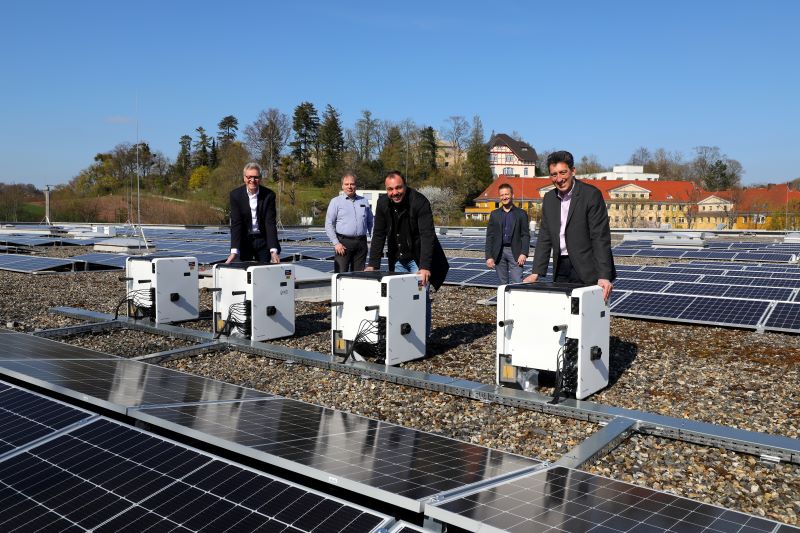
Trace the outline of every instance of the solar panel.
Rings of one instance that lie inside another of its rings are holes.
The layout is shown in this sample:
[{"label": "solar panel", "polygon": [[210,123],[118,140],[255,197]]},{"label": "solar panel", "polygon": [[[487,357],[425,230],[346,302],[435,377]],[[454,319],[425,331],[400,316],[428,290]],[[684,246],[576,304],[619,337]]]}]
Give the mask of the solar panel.
[{"label": "solar panel", "polygon": [[5,532],[13,529],[59,531],[230,531],[375,531],[391,523],[390,517],[348,504],[275,477],[260,473],[118,423],[103,419],[93,422],[8,459],[0,464],[0,484],[4,505],[0,526]]},{"label": "solar panel", "polygon": [[696,282],[701,278],[701,274],[692,274],[672,273],[654,272],[650,279],[657,280],[665,281],[684,282]]},{"label": "solar panel", "polygon": [[119,357],[84,348],[28,334],[13,332],[9,331],[3,338],[3,348],[0,352],[0,360],[35,359],[119,359]]},{"label": "solar panel", "polygon": [[538,461],[355,415],[283,398],[242,403],[210,404],[199,406],[158,407],[133,411],[129,415],[147,422],[301,474],[413,510],[421,510],[422,500],[439,493],[534,467]]},{"label": "solar panel", "polygon": [[80,421],[90,419],[93,414],[18,388],[0,382],[0,458],[17,448],[28,445],[39,439],[53,434]]},{"label": "solar panel", "polygon": [[664,292],[675,294],[700,295],[711,296],[722,296],[729,289],[729,285],[698,283],[690,283],[678,282],[670,285]]},{"label": "solar panel", "polygon": [[730,286],[724,295],[725,297],[752,299],[757,299],[783,301],[789,301],[794,290],[790,288],[760,287],[758,286]]},{"label": "solar panel", "polygon": [[491,271],[486,271],[479,275],[470,279],[467,283],[471,286],[493,287],[495,288],[500,285],[500,279],[495,270],[489,270]]},{"label": "solar panel", "polygon": [[210,379],[127,359],[107,360],[30,360],[0,361],[0,373],[116,412],[126,413],[127,408],[148,405],[236,400],[271,397],[273,395]]},{"label": "solar panel", "polygon": [[659,292],[665,288],[670,283],[662,281],[630,279],[622,278],[614,282],[614,290],[644,291],[647,292]]},{"label": "solar panel", "polygon": [[624,315],[641,317],[664,318],[670,318],[677,319],[694,299],[694,297],[659,293],[630,293],[627,297],[621,300],[611,308],[612,313],[616,315]]},{"label": "solar panel", "polygon": [[449,269],[444,282],[446,284],[461,284],[486,272],[486,270],[462,269],[455,268],[457,269]]},{"label": "solar panel", "polygon": [[0,254],[0,269],[4,270],[27,273],[42,271],[68,271],[74,269],[75,263],[74,259],[66,259],[14,254]]},{"label": "solar panel", "polygon": [[769,315],[764,324],[765,329],[778,330],[795,332],[800,332],[800,303],[790,302],[779,302]]},{"label": "solar panel", "polygon": [[572,469],[556,467],[483,489],[474,493],[426,506],[426,515],[441,522],[472,531],[484,530],[534,533],[549,532],[593,532],[602,533],[625,532],[724,532],[755,533],[776,531],[781,525],[774,521],[714,506],[697,501]]},{"label": "solar panel", "polygon": [[698,297],[678,318],[682,320],[715,323],[726,325],[756,326],[764,315],[765,311],[770,304],[766,301]]},{"label": "solar panel", "polygon": [[307,267],[318,271],[324,273],[333,273],[335,268],[333,261],[320,260],[312,259],[300,259],[302,260],[293,261],[292,265]]},{"label": "solar panel", "polygon": [[91,253],[74,256],[73,259],[81,260],[91,265],[97,265],[122,269],[125,269],[125,261],[128,256],[115,254],[96,252],[98,253]]},{"label": "solar panel", "polygon": [[750,285],[756,286],[775,287],[779,287],[800,288],[800,280],[790,279],[768,278],[756,278],[751,280]]},{"label": "solar panel", "polygon": [[638,249],[623,249],[619,247],[612,248],[612,255],[618,257],[632,257],[638,254],[640,250]]}]

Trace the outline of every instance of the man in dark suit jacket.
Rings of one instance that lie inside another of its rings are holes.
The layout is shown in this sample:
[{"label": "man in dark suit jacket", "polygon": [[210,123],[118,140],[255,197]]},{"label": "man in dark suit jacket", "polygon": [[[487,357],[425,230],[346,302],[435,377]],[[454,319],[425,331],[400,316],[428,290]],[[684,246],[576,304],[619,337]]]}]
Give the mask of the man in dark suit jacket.
[{"label": "man in dark suit jacket", "polygon": [[485,248],[486,267],[495,269],[502,285],[521,282],[523,267],[529,253],[530,243],[530,236],[529,221],[527,213],[513,204],[513,187],[507,183],[502,183],[498,189],[501,205],[490,214],[487,230]]},{"label": "man in dark suit jacket", "polygon": [[[390,171],[385,178],[386,195],[379,196],[376,208],[368,265],[366,271],[379,269],[384,247],[387,243],[389,270],[399,272],[415,272],[420,276],[423,286],[431,285],[438,290],[446,277],[450,265],[436,236],[431,207],[426,197],[415,190],[406,186],[405,179],[399,171]],[[430,334],[430,300],[428,300],[427,323],[427,333]]]},{"label": "man in dark suit jacket", "polygon": [[551,252],[554,266],[554,280],[581,283],[588,285],[596,284],[603,288],[605,299],[610,296],[616,274],[610,243],[610,231],[606,206],[601,192],[593,186],[575,179],[574,158],[569,152],[560,151],[550,154],[547,161],[551,180],[556,188],[547,193],[543,200],[541,225],[535,251],[533,273],[525,281],[536,281],[538,277],[546,275]]},{"label": "man in dark suit jacket", "polygon": [[248,163],[243,170],[244,185],[233,190],[230,194],[231,242],[231,253],[225,263],[230,263],[236,260],[247,261],[255,260],[261,262],[280,263],[280,245],[278,239],[276,219],[276,197],[274,192],[260,184],[262,174],[260,166],[255,163]]}]

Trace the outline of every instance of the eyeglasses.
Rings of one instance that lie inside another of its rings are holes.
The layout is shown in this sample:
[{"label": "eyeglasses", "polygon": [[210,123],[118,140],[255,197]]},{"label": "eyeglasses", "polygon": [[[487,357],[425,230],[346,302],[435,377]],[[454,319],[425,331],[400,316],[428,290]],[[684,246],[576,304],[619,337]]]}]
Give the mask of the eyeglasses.
[{"label": "eyeglasses", "polygon": [[261,178],[261,176],[245,176],[245,180],[246,179],[250,181],[259,181]]},{"label": "eyeglasses", "polygon": [[564,177],[568,175],[570,171],[569,169],[565,170],[561,170],[557,172],[550,173],[549,175],[551,178],[555,178],[559,176]]}]

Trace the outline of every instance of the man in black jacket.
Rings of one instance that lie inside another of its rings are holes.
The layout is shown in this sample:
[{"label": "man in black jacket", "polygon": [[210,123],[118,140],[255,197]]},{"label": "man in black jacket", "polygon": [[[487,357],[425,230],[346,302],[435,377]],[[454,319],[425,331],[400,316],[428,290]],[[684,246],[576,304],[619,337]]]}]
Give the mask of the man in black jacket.
[{"label": "man in black jacket", "polygon": [[572,154],[565,150],[551,153],[547,161],[551,180],[555,188],[544,195],[541,222],[535,253],[533,273],[523,281],[531,282],[546,274],[551,253],[554,267],[554,280],[601,286],[606,300],[611,295],[616,274],[610,243],[610,231],[606,206],[602,194],[596,187],[575,179],[574,160]]},{"label": "man in black jacket", "polygon": [[[405,179],[399,171],[390,171],[385,178],[386,195],[381,195],[377,203],[368,265],[365,270],[374,270],[379,269],[385,243],[388,248],[389,271],[418,273],[423,286],[431,285],[438,290],[445,278],[449,269],[449,264],[436,235],[430,203],[422,194],[406,185]],[[430,333],[430,302],[428,298],[427,333]]]},{"label": "man in black jacket", "polygon": [[247,261],[255,260],[261,262],[280,263],[280,246],[277,233],[275,193],[269,189],[260,185],[261,177],[261,169],[259,165],[251,162],[244,167],[243,174],[244,185],[230,192],[231,252],[225,263],[230,263],[236,260]]},{"label": "man in black jacket", "polygon": [[486,264],[488,268],[494,268],[498,275],[501,285],[521,282],[523,267],[529,253],[530,239],[529,219],[527,213],[513,204],[513,187],[507,183],[502,183],[498,189],[501,205],[490,214],[486,235],[485,250]]}]

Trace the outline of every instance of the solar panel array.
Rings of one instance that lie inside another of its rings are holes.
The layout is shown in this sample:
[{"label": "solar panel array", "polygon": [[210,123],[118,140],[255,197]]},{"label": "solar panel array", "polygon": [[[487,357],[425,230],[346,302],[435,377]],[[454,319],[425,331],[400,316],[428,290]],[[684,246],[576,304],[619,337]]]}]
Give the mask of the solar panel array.
[{"label": "solar panel array", "polygon": [[[171,433],[190,437],[233,454],[266,463],[441,520],[445,524],[472,530],[543,531],[682,531],[797,532],[797,528],[656,491],[439,436],[256,391],[226,394],[242,387],[207,380],[204,387],[187,386],[182,379],[196,378],[167,369],[131,376],[126,368],[152,366],[142,363],[112,367],[107,363],[138,362],[97,358],[97,353],[70,346],[62,353],[57,342],[12,332],[1,333],[21,358],[0,360],[0,373],[84,400],[100,391],[89,403],[117,403],[119,411]],[[420,531],[418,527],[395,522],[390,517],[132,427],[0,382],[0,496],[5,506],[0,518],[1,530],[152,531]],[[120,394],[104,395],[113,388]],[[33,343],[25,350],[25,338]]]},{"label": "solar panel array", "polygon": [[391,524],[392,518],[286,481],[44,397],[0,382],[0,409],[2,453],[0,457],[0,497],[3,503],[0,527],[3,531],[212,531],[377,531]]},{"label": "solar panel array", "polygon": [[777,531],[785,533],[800,531],[795,527],[779,524],[774,521],[733,511],[681,497],[563,467],[555,467],[429,506],[427,515],[470,531],[505,531],[523,533],[588,532],[607,533],[630,532],[714,532],[763,533]]},{"label": "solar panel array", "polygon": [[[13,349],[0,363],[0,374],[101,408],[146,421],[150,424],[237,452],[243,455],[363,494],[369,494],[408,509],[420,511],[425,498],[456,488],[527,470],[539,465],[538,461],[403,427],[313,405],[141,362],[118,358],[96,358],[96,353],[88,350],[84,358],[80,348],[19,333],[4,333],[3,337]],[[40,359],[31,356],[38,350],[46,355]],[[34,346],[24,349],[25,342],[29,338]],[[63,345],[65,358],[57,359]]]},{"label": "solar panel array", "polygon": [[58,258],[36,256],[17,254],[0,254],[0,270],[4,270],[27,273],[47,271],[71,271],[76,269],[76,263],[83,265],[80,261]]},{"label": "solar panel array", "polygon": [[743,242],[708,241],[703,249],[665,248],[654,248],[652,240],[640,240],[642,241],[623,242],[612,249],[614,255],[620,257],[668,257],[686,259],[712,259],[724,261],[759,261],[785,263],[794,262],[800,254],[800,244],[782,243],[768,243],[755,241]]}]

